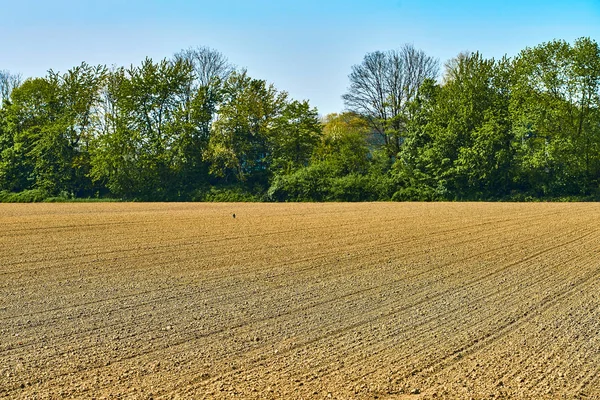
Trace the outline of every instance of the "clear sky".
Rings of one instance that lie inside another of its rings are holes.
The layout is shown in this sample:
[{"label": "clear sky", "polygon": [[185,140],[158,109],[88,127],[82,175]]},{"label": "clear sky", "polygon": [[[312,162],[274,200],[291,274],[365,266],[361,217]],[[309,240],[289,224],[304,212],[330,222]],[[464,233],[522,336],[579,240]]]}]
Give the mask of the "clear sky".
[{"label": "clear sky", "polygon": [[234,65],[247,68],[250,75],[274,83],[278,89],[288,91],[294,99],[308,99],[322,114],[343,111],[341,96],[346,91],[351,65],[360,63],[367,52],[397,48],[408,42],[443,62],[464,50],[479,51],[486,57],[514,56],[521,50],[556,38],[570,41],[586,35],[600,42],[600,0],[506,0],[502,1],[442,0],[438,1],[380,0],[360,1],[342,0],[219,0],[211,1],[195,0],[0,0],[0,68],[28,77],[45,75],[48,69],[64,72],[84,61],[93,64],[137,65],[147,56],[156,60],[171,56],[181,49],[198,46],[209,46],[222,52]]}]

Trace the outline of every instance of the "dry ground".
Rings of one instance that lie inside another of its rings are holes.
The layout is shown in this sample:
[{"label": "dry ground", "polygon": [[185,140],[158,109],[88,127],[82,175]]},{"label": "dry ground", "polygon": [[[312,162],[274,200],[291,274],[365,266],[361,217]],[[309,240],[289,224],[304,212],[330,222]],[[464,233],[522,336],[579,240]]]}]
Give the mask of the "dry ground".
[{"label": "dry ground", "polygon": [[113,204],[87,204],[0,205],[0,398],[304,398],[524,398],[600,398],[600,204]]}]

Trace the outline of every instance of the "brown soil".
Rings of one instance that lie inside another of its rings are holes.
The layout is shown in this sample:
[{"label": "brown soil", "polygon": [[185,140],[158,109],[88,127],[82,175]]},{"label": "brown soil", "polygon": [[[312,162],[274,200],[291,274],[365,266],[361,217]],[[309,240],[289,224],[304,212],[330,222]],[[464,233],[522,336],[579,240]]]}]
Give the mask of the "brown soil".
[{"label": "brown soil", "polygon": [[600,398],[600,204],[391,204],[110,204],[64,204],[0,205],[0,398],[360,398],[518,398]]}]

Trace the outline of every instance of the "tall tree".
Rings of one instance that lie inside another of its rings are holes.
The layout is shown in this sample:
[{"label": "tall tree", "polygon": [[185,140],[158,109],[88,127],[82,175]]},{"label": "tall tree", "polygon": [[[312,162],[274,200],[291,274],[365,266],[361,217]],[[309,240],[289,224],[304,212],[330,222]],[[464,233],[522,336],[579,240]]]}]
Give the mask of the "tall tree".
[{"label": "tall tree", "polygon": [[597,187],[600,174],[600,161],[597,155],[600,148],[600,130],[598,126],[599,89],[600,85],[600,49],[597,43],[586,37],[576,41],[574,45],[558,40],[523,50],[515,60],[515,81],[511,103],[511,113],[519,143],[518,150],[520,170],[519,180],[524,190],[530,190],[539,195],[546,195],[590,193],[591,187]]},{"label": "tall tree", "polygon": [[288,100],[288,94],[277,90],[272,84],[268,84],[263,80],[254,79],[248,76],[246,71],[232,73],[225,83],[223,89],[224,99],[219,109],[218,119],[214,124],[208,148],[205,154],[205,159],[211,163],[211,174],[226,179],[234,178],[239,181],[244,181],[252,177],[266,183],[268,176],[272,153],[269,145],[271,130],[275,122],[285,108]]},{"label": "tall tree", "polygon": [[451,199],[458,198],[477,199],[502,196],[510,190],[510,167],[512,162],[511,131],[508,121],[508,89],[507,71],[509,60],[494,61],[484,59],[479,53],[461,54],[448,64],[443,85],[439,86],[432,81],[426,81],[413,105],[417,114],[410,126],[410,133],[396,166],[406,184],[423,192],[425,198]]},{"label": "tall tree", "polygon": [[4,181],[6,186],[10,190],[40,189],[50,195],[65,193],[72,195],[89,195],[92,188],[87,175],[90,167],[89,144],[93,135],[95,110],[99,101],[100,91],[106,72],[105,66],[93,66],[83,63],[63,74],[50,71],[45,78],[29,79],[13,91],[6,115],[9,125],[8,133],[11,137],[10,147],[3,150],[1,175],[13,182]]},{"label": "tall tree", "polygon": [[439,69],[438,61],[408,44],[399,49],[383,52],[379,51],[367,54],[360,65],[354,65],[349,76],[350,85],[347,93],[342,96],[347,109],[363,116],[368,120],[373,130],[382,137],[389,155],[393,157],[399,152],[404,136],[407,120],[410,118],[408,104],[414,99],[419,88],[425,79],[435,79]]},{"label": "tall tree", "polygon": [[206,180],[209,164],[202,158],[208,147],[213,121],[214,123],[223,95],[223,84],[234,71],[234,67],[223,54],[216,50],[208,47],[197,47],[183,50],[174,55],[175,60],[189,63],[192,67],[194,78],[187,87],[184,97],[185,108],[188,112],[186,117],[188,121],[193,123],[193,129],[187,130],[181,147],[182,155],[186,162],[182,165],[181,174],[182,181],[187,182],[187,191],[191,190],[200,182]]},{"label": "tall tree", "polygon": [[5,113],[5,128],[3,134],[3,148],[0,157],[0,187],[4,190],[16,192],[35,189],[37,178],[34,172],[36,160],[33,156],[39,141],[52,122],[57,120],[58,110],[58,87],[57,83],[44,78],[27,79],[23,84],[13,91],[11,104],[2,108]]},{"label": "tall tree", "polygon": [[110,114],[105,115],[105,130],[96,143],[91,174],[94,179],[105,183],[113,193],[127,198],[158,199],[168,199],[176,196],[180,182],[177,178],[177,172],[185,161],[181,156],[182,145],[194,124],[190,119],[186,103],[187,89],[193,77],[191,64],[180,60],[173,62],[166,60],[156,63],[147,58],[140,66],[116,70],[109,79],[109,92],[104,96],[113,103],[107,110]]},{"label": "tall tree", "polygon": [[298,101],[294,100],[286,103],[281,112],[275,119],[268,135],[268,139],[270,150],[270,166],[271,172],[275,174],[280,173],[286,174],[308,165],[315,148],[319,143],[322,128],[316,108],[311,108],[308,101]]}]

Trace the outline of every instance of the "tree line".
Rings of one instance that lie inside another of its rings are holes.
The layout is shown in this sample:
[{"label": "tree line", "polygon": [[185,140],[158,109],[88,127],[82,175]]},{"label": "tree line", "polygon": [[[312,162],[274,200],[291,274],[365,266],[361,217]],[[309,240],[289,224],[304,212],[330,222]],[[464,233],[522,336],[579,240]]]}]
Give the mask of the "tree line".
[{"label": "tree line", "polygon": [[513,58],[486,59],[478,52],[463,52],[443,64],[409,44],[395,50],[370,52],[350,70],[348,90],[343,96],[345,111],[321,117],[308,101],[298,101],[264,80],[252,78],[244,69],[234,68],[219,51],[203,47],[186,50],[158,62],[146,58],[139,66],[121,67],[92,66],[84,63],[62,74],[50,70],[45,77],[25,79],[0,70],[0,200],[33,201],[51,198],[112,198],[149,201],[315,201],[600,199],[600,46],[588,37],[571,42],[556,40],[525,49]]}]

